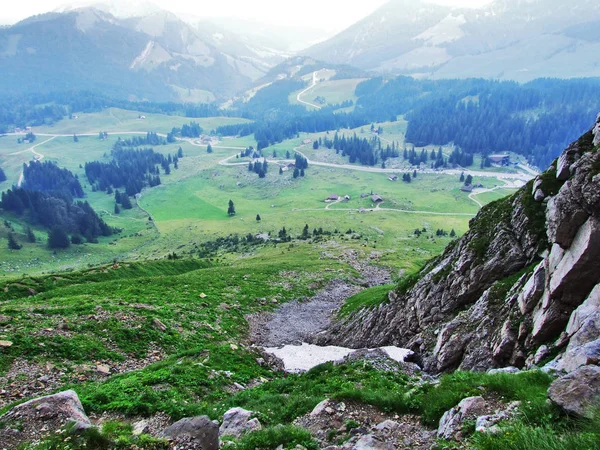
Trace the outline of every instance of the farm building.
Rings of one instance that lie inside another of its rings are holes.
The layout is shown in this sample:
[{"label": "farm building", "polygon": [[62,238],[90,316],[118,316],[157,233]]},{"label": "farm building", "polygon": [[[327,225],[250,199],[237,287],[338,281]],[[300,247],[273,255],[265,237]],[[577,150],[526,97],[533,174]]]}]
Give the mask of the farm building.
[{"label": "farm building", "polygon": [[469,193],[473,191],[473,186],[471,185],[464,185],[459,189],[464,192],[469,192]]},{"label": "farm building", "polygon": [[341,198],[336,194],[331,194],[327,199],[326,197],[325,202],[337,201]]},{"label": "farm building", "polygon": [[493,155],[489,155],[488,158],[491,163],[495,165],[499,165],[506,166],[510,164],[510,156],[508,155],[497,154]]},{"label": "farm building", "polygon": [[344,198],[345,201],[349,201],[351,199],[349,195],[345,195]]},{"label": "farm building", "polygon": [[383,199],[380,195],[376,194],[375,194],[371,196],[371,198],[373,203],[378,203],[383,202]]},{"label": "farm building", "polygon": [[301,142],[306,145],[307,144],[312,144],[312,140],[309,138],[305,139]]},{"label": "farm building", "polygon": [[389,180],[394,182],[398,180],[398,176],[396,175],[392,175],[388,177]]}]

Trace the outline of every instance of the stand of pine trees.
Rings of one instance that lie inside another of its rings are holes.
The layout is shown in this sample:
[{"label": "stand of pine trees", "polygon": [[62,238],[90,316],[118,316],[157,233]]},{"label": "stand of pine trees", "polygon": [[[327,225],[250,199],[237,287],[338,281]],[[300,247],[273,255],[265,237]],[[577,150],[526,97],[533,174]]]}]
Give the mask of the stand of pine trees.
[{"label": "stand of pine trees", "polygon": [[[355,134],[350,139],[343,136],[340,138],[336,132],[333,141],[333,147],[338,155],[341,151],[342,156],[348,156],[350,163],[358,162],[364,165],[374,166],[378,163],[379,155],[381,152],[381,142],[379,138],[373,137],[370,139],[364,138],[360,138]],[[393,153],[391,147],[386,157],[390,157]]]},{"label": "stand of pine trees", "polygon": [[131,149],[122,147],[121,141],[117,141],[111,152],[113,159],[110,163],[106,163],[98,161],[89,162],[85,164],[85,173],[94,190],[106,191],[110,188],[124,188],[126,195],[132,196],[140,192],[146,186],[153,187],[161,184],[159,167],[161,167],[166,175],[170,174],[172,165],[177,169],[178,156],[165,156],[156,152],[151,148]]},{"label": "stand of pine trees", "polygon": [[[50,230],[59,228],[65,234],[69,233],[83,235],[88,242],[96,242],[98,236],[109,236],[118,231],[108,225],[101,219],[87,202],[78,201],[74,204],[70,198],[57,197],[48,193],[28,190],[21,188],[12,188],[1,194],[1,207],[5,210],[25,218],[29,223],[42,226]],[[35,241],[35,235],[28,233],[28,239]]]},{"label": "stand of pine trees", "polygon": [[67,169],[62,169],[52,162],[44,162],[34,161],[28,165],[24,163],[23,172],[24,180],[22,187],[29,191],[36,191],[48,193],[54,196],[70,199],[75,198],[83,198],[84,194],[83,189],[78,179]]}]

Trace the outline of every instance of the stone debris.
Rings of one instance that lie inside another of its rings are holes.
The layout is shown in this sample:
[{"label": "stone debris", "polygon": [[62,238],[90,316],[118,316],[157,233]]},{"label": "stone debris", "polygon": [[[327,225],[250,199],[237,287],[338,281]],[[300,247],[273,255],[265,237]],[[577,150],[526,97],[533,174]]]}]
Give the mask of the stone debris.
[{"label": "stone debris", "polygon": [[162,332],[166,332],[168,328],[167,327],[164,323],[157,318],[154,318],[153,321],[153,326]]},{"label": "stone debris", "polygon": [[421,450],[431,449],[435,442],[435,431],[428,429],[421,424],[419,417],[411,415],[399,416],[383,412],[373,406],[360,404],[352,402],[337,402],[330,399],[326,399],[321,402],[309,413],[297,419],[293,424],[306,428],[318,442],[320,448],[332,450],[373,449],[390,449],[407,448]]},{"label": "stone debris", "polygon": [[506,408],[494,414],[490,415],[486,415],[477,417],[476,422],[476,431],[486,433],[496,433],[500,431],[499,427],[496,425],[500,422],[512,418],[516,414],[517,410],[521,403],[520,401],[515,401],[508,404]]},{"label": "stone debris", "polygon": [[97,364],[96,367],[96,372],[104,376],[109,376],[111,373],[111,367],[105,364]]}]

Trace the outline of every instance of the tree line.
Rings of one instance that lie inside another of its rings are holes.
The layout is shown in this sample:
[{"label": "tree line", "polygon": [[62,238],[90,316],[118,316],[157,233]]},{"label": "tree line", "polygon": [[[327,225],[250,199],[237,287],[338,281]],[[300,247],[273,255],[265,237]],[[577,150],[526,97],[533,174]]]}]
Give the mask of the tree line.
[{"label": "tree line", "polygon": [[121,141],[117,141],[111,150],[112,160],[107,163],[99,161],[87,162],[84,167],[87,178],[94,190],[112,192],[112,188],[124,188],[124,195],[133,196],[139,193],[146,186],[154,187],[161,184],[159,166],[163,169],[165,175],[170,175],[171,167],[178,168],[178,159],[184,155],[180,146],[177,154],[173,156],[170,154],[166,157],[150,148],[135,149],[131,148],[124,148]]}]

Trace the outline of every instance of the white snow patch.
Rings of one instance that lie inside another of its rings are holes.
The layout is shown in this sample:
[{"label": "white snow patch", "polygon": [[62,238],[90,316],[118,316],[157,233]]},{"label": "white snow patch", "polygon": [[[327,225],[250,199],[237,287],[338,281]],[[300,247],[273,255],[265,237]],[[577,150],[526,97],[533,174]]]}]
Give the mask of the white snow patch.
[{"label": "white snow patch", "polygon": [[[390,358],[398,362],[404,362],[406,358],[413,354],[413,351],[403,348],[392,346],[387,346],[379,348],[384,351]],[[369,349],[371,351],[375,349]]]},{"label": "white snow patch", "polygon": [[216,32],[218,33],[213,33],[212,38],[216,41],[222,41],[225,36],[221,33],[220,33]]},{"label": "white snow patch", "polygon": [[148,57],[152,51],[154,47],[155,43],[151,39],[147,44],[143,51],[133,60],[130,66],[130,69],[133,69],[142,64]]},{"label": "white snow patch", "polygon": [[[301,346],[295,345],[286,345],[279,348],[275,347],[262,349],[267,353],[276,357],[283,362],[285,371],[291,373],[299,373],[307,371],[321,364],[343,360],[347,356],[359,350],[334,346],[319,346],[302,342]],[[378,348],[383,351],[392,359],[398,362],[404,362],[407,357],[414,353],[410,350],[393,346],[387,346]],[[373,351],[377,349],[369,349],[369,351]]]},{"label": "white snow patch", "polygon": [[421,40],[430,45],[438,45],[444,43],[452,42],[462,38],[465,34],[461,27],[463,25],[467,22],[464,15],[453,16],[451,13],[435,25],[431,27],[412,39],[413,40]]}]

